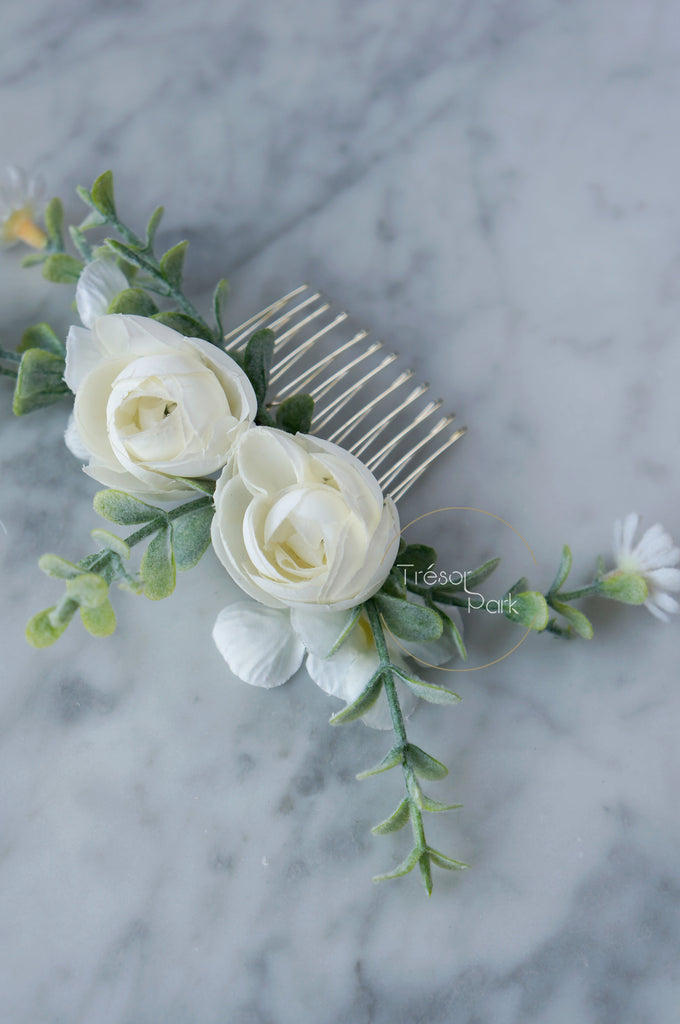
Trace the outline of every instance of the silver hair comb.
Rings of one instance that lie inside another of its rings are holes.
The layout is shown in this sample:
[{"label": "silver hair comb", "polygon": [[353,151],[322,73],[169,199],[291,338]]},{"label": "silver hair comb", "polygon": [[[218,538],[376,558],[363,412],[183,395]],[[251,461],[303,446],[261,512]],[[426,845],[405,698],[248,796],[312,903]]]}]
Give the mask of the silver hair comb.
[{"label": "silver hair comb", "polygon": [[307,391],[315,401],[311,432],[340,445],[356,456],[375,474],[383,490],[397,503],[432,463],[463,435],[465,427],[446,435],[455,415],[434,416],[442,407],[442,400],[423,399],[429,390],[429,384],[413,384],[413,370],[400,371],[394,378],[387,372],[399,357],[394,353],[385,354],[382,341],[363,344],[369,332],[352,328],[347,312],[333,313],[330,302],[304,284],[275,301],[225,336],[225,352],[242,353],[251,334],[266,327],[275,334],[274,357],[270,375],[270,405],[274,408],[293,394]]}]

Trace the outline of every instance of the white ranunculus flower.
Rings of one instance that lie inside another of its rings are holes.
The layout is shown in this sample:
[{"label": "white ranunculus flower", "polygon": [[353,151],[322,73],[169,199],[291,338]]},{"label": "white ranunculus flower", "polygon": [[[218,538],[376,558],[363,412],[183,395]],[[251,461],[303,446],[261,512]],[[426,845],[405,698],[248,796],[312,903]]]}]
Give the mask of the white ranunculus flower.
[{"label": "white ranunculus flower", "polygon": [[73,326],[68,333],[65,380],[75,395],[73,421],[67,432],[67,443],[76,456],[90,455],[86,473],[106,486],[165,501],[183,497],[191,487],[178,483],[175,477],[200,477],[224,467],[238,438],[254,420],[257,408],[255,393],[243,370],[219,348],[201,339],[186,337],[153,319],[115,313],[94,319],[91,330]]},{"label": "white ranunculus flower", "polygon": [[376,480],[359,460],[338,446],[307,435],[291,435],[273,428],[253,427],[240,439],[233,458],[225,468],[217,484],[212,535],[214,550],[234,580],[249,596],[270,607],[308,608],[318,606],[341,610],[355,607],[373,595],[382,586],[396,555],[400,524],[393,500],[384,498]]}]

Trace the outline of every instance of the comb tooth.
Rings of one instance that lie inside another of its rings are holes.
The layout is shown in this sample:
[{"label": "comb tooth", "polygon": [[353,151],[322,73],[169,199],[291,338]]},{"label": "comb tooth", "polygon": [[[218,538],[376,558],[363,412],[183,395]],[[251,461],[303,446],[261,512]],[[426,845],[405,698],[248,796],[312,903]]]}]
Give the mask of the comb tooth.
[{"label": "comb tooth", "polygon": [[304,284],[300,286],[254,315],[224,336],[224,343],[229,342],[224,347],[227,352],[237,347],[246,335],[255,331],[273,315],[295,297],[307,289],[308,285]]},{"label": "comb tooth", "polygon": [[383,489],[393,480],[397,477],[402,469],[408,464],[415,454],[429,442],[433,438],[449,425],[453,419],[453,415],[448,415],[439,420],[435,426],[418,442],[406,453],[398,459],[396,463],[379,478],[380,485]]},{"label": "comb tooth", "polygon": [[401,431],[394,436],[375,454],[365,461],[367,468],[374,472],[392,450],[406,437],[435,412],[440,408],[443,403],[440,399],[435,401],[430,400],[423,408]]},{"label": "comb tooth", "polygon": [[386,390],[366,404],[363,409],[358,410],[344,425],[336,430],[329,438],[330,442],[339,443],[352,433],[357,425],[362,422],[365,418],[372,410],[376,406],[406,382],[413,376],[413,371],[409,370],[401,373]]},{"label": "comb tooth", "polygon": [[360,331],[351,339],[339,348],[328,354],[315,364],[302,372],[297,378],[280,388],[272,400],[272,404],[280,404],[284,396],[289,392],[303,389],[322,372],[330,364],[356,344],[367,336],[367,331]]},{"label": "comb tooth", "polygon": [[[270,383],[274,383],[282,377],[290,367],[294,365],[306,353],[312,349],[319,339],[332,330],[347,318],[347,313],[341,313],[332,321],[326,325],[309,338],[299,343],[297,347],[293,349],[275,363],[274,371],[270,377]],[[326,305],[322,310],[309,317],[300,325],[290,329],[286,334],[281,336],[283,343],[298,330],[328,308]]]},{"label": "comb tooth", "polygon": [[400,500],[433,462],[459,439],[466,432],[466,428],[459,428],[450,438],[433,453],[419,466],[410,473],[396,488],[391,494],[392,499],[396,502]]},{"label": "comb tooth", "polygon": [[[316,386],[310,393],[316,402],[323,397],[334,388],[336,384],[347,376],[348,372],[369,357],[382,348],[382,342],[374,342],[358,356],[353,359],[350,363],[336,371],[322,384]],[[330,409],[332,402],[323,409],[317,409],[317,416]]]},{"label": "comb tooth", "polygon": [[419,385],[409,394],[405,400],[383,418],[350,446],[349,451],[358,457],[367,449],[370,445],[386,428],[395,418],[402,411],[418,398],[425,394],[430,387],[427,385]]},{"label": "comb tooth", "polygon": [[315,424],[315,430],[317,431],[327,424],[352,398],[363,386],[367,381],[371,379],[392,363],[397,358],[397,354],[390,354],[376,367],[367,374],[333,401],[325,408],[322,420]]},{"label": "comb tooth", "polygon": [[[283,347],[286,343],[306,326],[329,309],[331,304],[325,302],[293,325],[285,331],[277,336],[275,346],[277,350]],[[291,318],[293,314],[302,310],[302,306],[295,311],[291,311],[291,315],[285,315],[271,325],[270,329],[277,333],[280,327],[286,324]]]}]

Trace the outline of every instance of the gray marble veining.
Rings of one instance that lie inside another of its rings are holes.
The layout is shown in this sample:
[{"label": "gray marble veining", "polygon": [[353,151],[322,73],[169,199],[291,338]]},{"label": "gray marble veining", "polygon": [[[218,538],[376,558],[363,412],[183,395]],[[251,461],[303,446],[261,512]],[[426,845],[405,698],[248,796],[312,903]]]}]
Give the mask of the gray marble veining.
[{"label": "gray marble veining", "polygon": [[[332,731],[326,721],[336,706],[302,674],[279,691],[255,691],[233,679],[208,638],[214,616],[237,593],[210,555],[163,606],[120,596],[118,633],[96,642],[75,625],[52,651],[32,651],[22,640],[26,619],[54,599],[54,586],[34,565],[44,550],[79,558],[97,521],[89,503],[95,489],[62,445],[65,407],[15,422],[9,410],[9,384],[1,380],[3,669],[0,710],[0,1018],[8,1024],[473,1024],[676,1024],[680,999],[677,623],[664,627],[639,609],[599,608],[594,641],[566,644],[535,636],[499,665],[454,677],[463,702],[446,713],[423,707],[410,724],[413,736],[452,770],[435,794],[465,807],[428,824],[435,844],[473,866],[461,876],[438,873],[428,902],[415,877],[375,888],[369,878],[401,860],[407,840],[370,835],[399,798],[399,778],[353,779],[385,752],[385,736],[356,725]],[[420,379],[432,379],[470,433],[404,504],[403,518],[450,504],[488,509],[518,527],[536,554],[535,584],[547,586],[565,540],[575,551],[575,579],[608,551],[613,518],[634,509],[680,536],[677,471],[680,281],[679,8],[670,2],[524,0],[489,3],[384,0],[311,2],[104,4],[32,0],[5,10],[0,76],[4,158],[43,171],[75,220],[81,211],[71,189],[111,166],[125,216],[138,225],[159,201],[167,207],[160,243],[189,237],[188,286],[205,306],[219,276],[231,277],[233,323],[308,278],[409,359]],[[2,254],[3,338],[11,344],[26,325],[45,318],[63,331],[73,317],[69,296]],[[468,556],[519,558],[507,534],[462,521],[457,535]],[[480,655],[497,650],[491,630],[469,628]]]}]

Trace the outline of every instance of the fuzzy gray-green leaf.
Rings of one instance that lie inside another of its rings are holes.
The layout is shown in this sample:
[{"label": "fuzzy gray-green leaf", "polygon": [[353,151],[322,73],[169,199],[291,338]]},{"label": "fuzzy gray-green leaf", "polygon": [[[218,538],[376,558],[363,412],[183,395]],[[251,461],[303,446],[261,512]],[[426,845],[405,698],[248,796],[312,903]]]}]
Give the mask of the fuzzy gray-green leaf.
[{"label": "fuzzy gray-green leaf", "polygon": [[52,606],[34,616],[26,626],[26,640],[34,647],[40,649],[50,646],[58,640],[68,625],[68,621],[55,626],[50,619],[50,614],[55,611],[56,606]]},{"label": "fuzzy gray-green leaf", "polygon": [[413,744],[408,744],[408,756],[415,771],[420,777],[432,780],[438,780],[448,776],[448,770],[445,765],[434,758],[419,747]]},{"label": "fuzzy gray-green leaf", "polygon": [[349,705],[331,717],[330,724],[337,725],[353,721],[361,717],[376,703],[382,688],[382,678],[383,670],[379,669],[373,675],[360,695]]},{"label": "fuzzy gray-green leaf", "polygon": [[15,415],[23,415],[59,401],[69,390],[63,380],[64,366],[64,359],[60,356],[39,348],[31,348],[23,353],[18,372],[13,401],[13,410]]},{"label": "fuzzy gray-green leaf", "polygon": [[274,333],[267,328],[254,333],[248,341],[244,355],[244,369],[254,389],[259,407],[263,406],[265,401],[271,364],[273,357],[275,338]]},{"label": "fuzzy gray-green leaf", "polygon": [[167,251],[162,257],[160,261],[160,267],[164,276],[174,289],[180,288],[182,281],[183,266],[189,242],[185,240],[178,243]]},{"label": "fuzzy gray-green leaf", "polygon": [[565,544],[562,550],[560,563],[555,577],[548,592],[549,594],[558,593],[568,576],[572,565],[572,555],[569,546]]},{"label": "fuzzy gray-green leaf", "polygon": [[404,876],[412,870],[418,862],[422,852],[416,847],[411,852],[396,868],[391,871],[373,878],[373,882],[379,882]]},{"label": "fuzzy gray-green leaf", "polygon": [[85,265],[81,261],[70,255],[65,253],[55,253],[47,257],[43,264],[43,276],[48,280],[54,283],[73,283],[77,281]]},{"label": "fuzzy gray-green leaf", "polygon": [[220,341],[224,333],[223,322],[224,311],[230,291],[229,283],[227,279],[221,279],[216,286],[213,295],[213,307],[214,315],[217,327],[217,333]]},{"label": "fuzzy gray-green leaf", "polygon": [[150,600],[160,600],[169,596],[175,588],[175,564],[172,547],[171,526],[167,524],[158,531],[149,544],[144,554],[140,567],[140,574],[144,588],[144,593]]},{"label": "fuzzy gray-green leaf", "polygon": [[212,337],[209,331],[197,320],[184,314],[172,311],[158,313],[153,315],[153,319],[177,331],[181,334],[187,337],[196,337],[207,341],[212,342]]},{"label": "fuzzy gray-green leaf", "polygon": [[158,306],[144,290],[139,288],[130,288],[122,291],[115,296],[108,308],[108,314],[116,313],[151,317],[158,313]]},{"label": "fuzzy gray-green leaf", "polygon": [[406,671],[399,668],[393,668],[392,670],[416,696],[430,703],[439,704],[455,704],[459,702],[461,698],[451,690],[435,685],[426,683],[408,674]]},{"label": "fuzzy gray-green leaf", "polygon": [[115,613],[110,601],[107,599],[95,608],[87,608],[81,606],[80,614],[83,625],[90,634],[98,638],[104,638],[109,636],[115,631],[116,625],[116,620]]},{"label": "fuzzy gray-green leaf", "polygon": [[150,251],[153,247],[156,233],[164,212],[164,207],[159,205],[153,212],[146,227],[146,239],[147,247]]},{"label": "fuzzy gray-green leaf", "polygon": [[116,210],[114,196],[113,175],[112,171],[108,170],[98,177],[93,184],[90,195],[92,203],[98,211],[110,219],[116,219]]},{"label": "fuzzy gray-green leaf", "polygon": [[163,514],[162,510],[149,505],[134,497],[124,492],[112,489],[106,489],[96,493],[93,502],[94,509],[100,516],[120,525],[134,525],[148,522]]},{"label": "fuzzy gray-green leaf", "polygon": [[45,209],[44,216],[44,220],[50,244],[53,249],[63,250],[63,224],[64,216],[63,205],[61,201],[58,197],[54,197],[48,203]]},{"label": "fuzzy gray-green leaf", "polygon": [[375,775],[391,769],[402,763],[403,759],[403,752],[400,744],[395,744],[378,764],[371,768],[357,774],[356,776],[357,780],[363,780]]},{"label": "fuzzy gray-green leaf", "polygon": [[391,596],[379,592],[374,599],[387,628],[397,637],[409,641],[429,642],[437,639],[441,636],[443,629],[442,621],[438,613],[429,608]]},{"label": "fuzzy gray-green leaf", "polygon": [[23,333],[21,341],[17,348],[17,353],[22,353],[36,347],[52,354],[63,358],[65,354],[65,347],[57,335],[47,323],[38,323],[27,328]]},{"label": "fuzzy gray-green leaf", "polygon": [[592,639],[594,633],[592,623],[582,612],[568,604],[559,601],[553,598],[549,601],[553,608],[566,618],[573,631],[585,639]]},{"label": "fuzzy gray-green leaf", "polygon": [[380,835],[385,835],[399,830],[404,827],[409,820],[410,815],[409,802],[405,797],[392,814],[386,819],[375,826],[371,830],[373,834]]},{"label": "fuzzy gray-green leaf", "polygon": [[277,427],[291,434],[300,433],[306,434],[310,432],[312,419],[314,411],[314,399],[308,394],[295,394],[283,401],[276,411],[276,421]]},{"label": "fuzzy gray-green leaf", "polygon": [[198,562],[210,544],[211,538],[211,524],[214,513],[213,506],[208,506],[188,513],[175,521],[172,527],[172,544],[174,552],[176,567],[179,571],[185,571],[194,567]]}]

